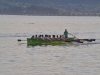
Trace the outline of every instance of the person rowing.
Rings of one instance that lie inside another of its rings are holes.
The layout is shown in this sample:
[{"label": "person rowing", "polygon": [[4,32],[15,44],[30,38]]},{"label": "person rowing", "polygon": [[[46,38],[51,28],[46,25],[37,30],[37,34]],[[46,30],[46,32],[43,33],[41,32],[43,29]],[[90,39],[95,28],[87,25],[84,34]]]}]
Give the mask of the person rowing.
[{"label": "person rowing", "polygon": [[48,36],[49,35],[45,35],[44,40],[50,40]]},{"label": "person rowing", "polygon": [[36,40],[37,39],[37,35],[35,35]]},{"label": "person rowing", "polygon": [[54,36],[56,35],[52,35],[52,40],[56,40],[58,39]]},{"label": "person rowing", "polygon": [[51,41],[52,40],[51,35],[48,35],[48,37]]},{"label": "person rowing", "polygon": [[67,37],[66,39],[64,35],[61,35],[61,39],[64,41],[68,39]]},{"label": "person rowing", "polygon": [[30,38],[34,39],[34,35]]},{"label": "person rowing", "polygon": [[56,39],[56,40],[60,40],[60,36],[59,38],[57,34]]},{"label": "person rowing", "polygon": [[43,35],[39,35],[38,39],[43,40],[44,40]]}]

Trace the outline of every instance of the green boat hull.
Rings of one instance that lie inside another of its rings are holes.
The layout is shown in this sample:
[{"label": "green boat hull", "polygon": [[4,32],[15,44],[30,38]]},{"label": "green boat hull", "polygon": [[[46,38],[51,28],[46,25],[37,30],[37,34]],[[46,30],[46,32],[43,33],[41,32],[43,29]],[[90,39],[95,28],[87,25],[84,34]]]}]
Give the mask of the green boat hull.
[{"label": "green boat hull", "polygon": [[30,45],[34,46],[37,45],[61,45],[69,43],[73,43],[69,40],[74,40],[73,36],[72,38],[71,36],[69,39],[68,37],[68,42],[66,42],[62,40],[49,40],[51,41],[47,40],[43,40],[35,39],[27,38],[27,43],[28,47]]}]

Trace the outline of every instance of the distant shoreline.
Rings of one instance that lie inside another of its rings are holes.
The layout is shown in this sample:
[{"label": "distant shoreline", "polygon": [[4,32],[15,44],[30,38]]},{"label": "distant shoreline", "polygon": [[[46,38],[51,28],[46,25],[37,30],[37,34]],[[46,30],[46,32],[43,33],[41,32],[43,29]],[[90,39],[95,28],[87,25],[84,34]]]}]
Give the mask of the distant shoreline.
[{"label": "distant shoreline", "polygon": [[86,16],[84,17],[88,16],[86,17],[91,16],[89,17],[95,16],[100,17],[100,15],[35,15],[23,14],[0,14],[1,15],[13,15],[26,16]]}]

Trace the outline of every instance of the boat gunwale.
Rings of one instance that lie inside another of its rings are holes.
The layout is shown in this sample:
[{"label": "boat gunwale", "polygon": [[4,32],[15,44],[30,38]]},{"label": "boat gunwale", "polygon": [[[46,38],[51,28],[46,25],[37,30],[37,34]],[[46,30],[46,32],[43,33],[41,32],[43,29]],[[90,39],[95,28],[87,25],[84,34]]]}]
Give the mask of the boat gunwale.
[{"label": "boat gunwale", "polygon": [[[63,40],[46,40],[38,39],[34,38],[36,39],[32,38],[27,38],[27,45],[60,45],[70,43],[72,42],[67,42]],[[71,37],[70,36],[69,41],[72,39],[73,39],[75,38]]]}]

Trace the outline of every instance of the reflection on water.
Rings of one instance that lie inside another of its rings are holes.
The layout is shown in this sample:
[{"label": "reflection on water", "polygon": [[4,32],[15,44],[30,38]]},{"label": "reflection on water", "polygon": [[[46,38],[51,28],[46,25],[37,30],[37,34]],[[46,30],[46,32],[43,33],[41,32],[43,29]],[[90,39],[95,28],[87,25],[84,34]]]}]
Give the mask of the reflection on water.
[{"label": "reflection on water", "polygon": [[[39,16],[11,16],[7,15],[5,16],[0,16],[0,75],[100,75],[100,21],[100,17],[68,17],[64,16],[62,17],[60,16],[58,17],[54,16],[56,17],[50,16],[52,17],[46,16],[43,17]],[[74,42],[73,44],[59,45],[54,46],[50,45],[46,45],[38,46],[40,45],[34,46],[27,46],[27,42],[25,41],[18,42],[17,40],[20,39],[27,40],[25,39],[32,36],[30,35],[41,34],[48,34],[52,35],[55,34],[59,35],[64,33],[63,32],[66,27],[70,33],[71,33],[79,38],[83,38],[87,39],[89,38],[96,39],[96,41],[92,42],[88,42],[80,43]]]}]

